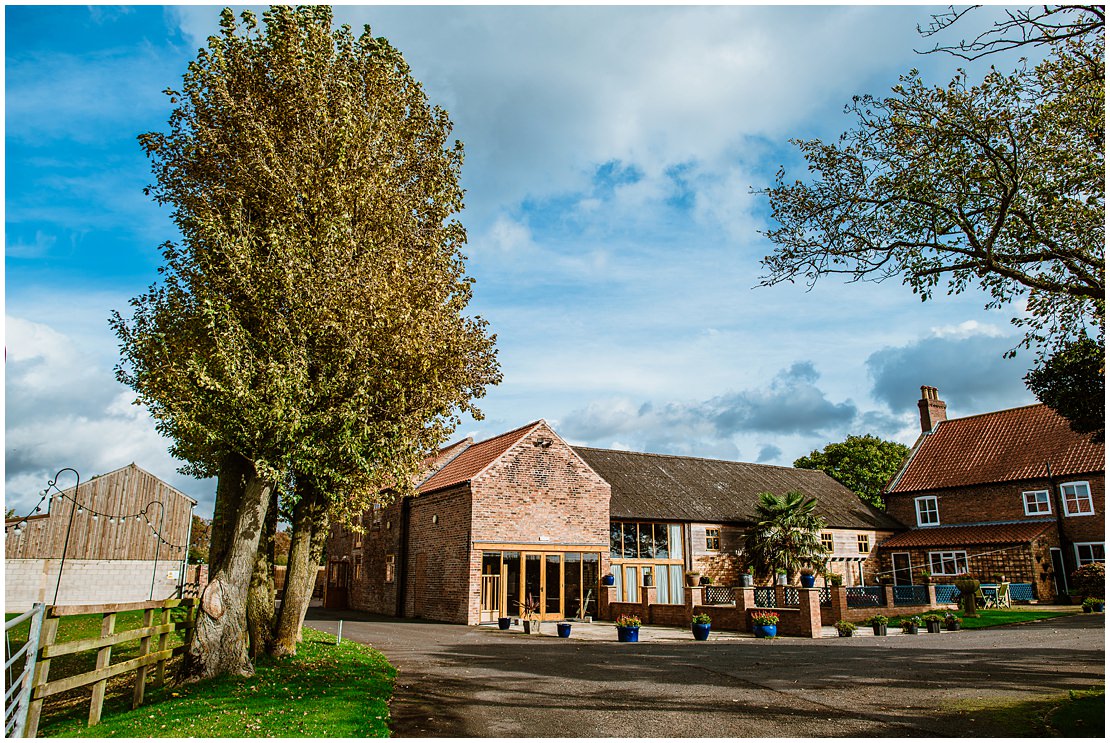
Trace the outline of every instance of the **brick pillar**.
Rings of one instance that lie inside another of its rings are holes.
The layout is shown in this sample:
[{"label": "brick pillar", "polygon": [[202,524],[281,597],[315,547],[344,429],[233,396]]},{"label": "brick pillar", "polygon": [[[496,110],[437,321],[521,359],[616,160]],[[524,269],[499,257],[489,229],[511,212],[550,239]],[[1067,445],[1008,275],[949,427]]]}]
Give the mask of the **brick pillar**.
[{"label": "brick pillar", "polygon": [[602,603],[599,606],[599,619],[615,620],[616,619],[611,608],[612,604],[618,601],[617,590],[615,586],[602,586],[600,598]]},{"label": "brick pillar", "polygon": [[934,609],[938,607],[936,596],[936,586],[930,582],[927,586],[928,598],[929,606]]},{"label": "brick pillar", "polygon": [[736,610],[738,614],[738,626],[742,632],[752,630],[748,623],[748,610],[756,607],[754,587],[736,587],[734,591]]},{"label": "brick pillar", "polygon": [[800,635],[815,638],[822,637],[822,628],[820,598],[819,588],[798,588],[799,594],[800,624]]},{"label": "brick pillar", "polygon": [[885,606],[892,609],[895,605],[894,594],[894,586],[891,584],[883,584]]},{"label": "brick pillar", "polygon": [[693,587],[687,586],[685,589],[685,607],[688,613],[692,616],[696,612],[694,607],[703,606],[704,596],[704,589],[700,586]]},{"label": "brick pillar", "polygon": [[831,600],[831,623],[834,624],[845,617],[848,610],[846,588],[842,585],[829,587]]},{"label": "brick pillar", "polygon": [[651,605],[657,603],[657,587],[653,586],[641,585],[640,589],[641,603],[641,621],[645,624],[651,624]]},{"label": "brick pillar", "polygon": [[786,586],[776,584],[774,587],[775,603],[775,608],[785,608],[786,604],[785,599],[785,592]]}]

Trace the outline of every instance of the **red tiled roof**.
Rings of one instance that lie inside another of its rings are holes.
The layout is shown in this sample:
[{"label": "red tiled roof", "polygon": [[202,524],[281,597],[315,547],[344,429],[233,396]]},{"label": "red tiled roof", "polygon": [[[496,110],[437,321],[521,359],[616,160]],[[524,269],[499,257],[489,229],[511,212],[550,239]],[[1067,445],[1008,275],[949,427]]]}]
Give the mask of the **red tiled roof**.
[{"label": "red tiled roof", "polygon": [[1054,476],[1066,476],[1103,471],[1105,467],[1105,444],[1092,443],[1088,436],[1072,432],[1067,421],[1045,405],[1040,404],[941,422],[934,432],[925,436],[905,471],[889,492],[899,493],[1046,477],[1045,463],[1049,461]]},{"label": "red tiled roof", "polygon": [[892,537],[881,544],[881,548],[942,547],[953,547],[965,545],[1007,544],[1029,542],[1053,525],[1054,521],[1036,521],[995,524],[980,524],[917,528]]},{"label": "red tiled roof", "polygon": [[418,493],[426,493],[466,482],[503,454],[541,421],[536,421],[487,440],[470,445],[417,488]]}]

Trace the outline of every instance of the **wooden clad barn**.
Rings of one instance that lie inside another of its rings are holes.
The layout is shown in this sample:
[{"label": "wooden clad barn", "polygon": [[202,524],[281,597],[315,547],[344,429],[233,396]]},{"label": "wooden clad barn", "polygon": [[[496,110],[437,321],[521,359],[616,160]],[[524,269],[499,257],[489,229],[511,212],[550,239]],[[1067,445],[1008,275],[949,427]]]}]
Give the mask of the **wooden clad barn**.
[{"label": "wooden clad barn", "polygon": [[[81,483],[75,499],[73,487],[49,497],[47,513],[28,516],[18,535],[11,528],[19,519],[7,519],[6,559],[61,558],[71,511],[76,507],[65,559],[102,560],[152,560],[181,561],[185,553],[194,500],[133,463],[127,466]],[[162,537],[162,543],[156,538],[155,529]]]},{"label": "wooden clad barn", "polygon": [[183,571],[195,501],[133,463],[52,495],[40,506],[44,512],[5,520],[5,611],[23,611],[36,602],[60,605],[118,603],[167,598],[181,594],[185,577]]}]

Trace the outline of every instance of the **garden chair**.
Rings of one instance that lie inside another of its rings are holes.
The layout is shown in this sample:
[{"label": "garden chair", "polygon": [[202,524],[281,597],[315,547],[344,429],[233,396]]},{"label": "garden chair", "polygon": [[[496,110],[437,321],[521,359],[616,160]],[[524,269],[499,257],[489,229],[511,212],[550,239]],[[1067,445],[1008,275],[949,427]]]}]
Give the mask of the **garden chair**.
[{"label": "garden chair", "polygon": [[1003,607],[1010,608],[1011,604],[1009,589],[1010,584],[1007,582],[1003,582],[998,586],[996,597],[996,606],[1000,608]]}]

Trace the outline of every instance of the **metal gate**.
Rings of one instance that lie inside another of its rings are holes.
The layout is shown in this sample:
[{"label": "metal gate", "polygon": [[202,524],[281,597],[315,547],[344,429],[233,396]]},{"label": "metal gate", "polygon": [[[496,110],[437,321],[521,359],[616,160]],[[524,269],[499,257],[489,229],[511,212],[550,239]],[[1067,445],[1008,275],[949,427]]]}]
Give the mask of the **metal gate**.
[{"label": "metal gate", "polygon": [[[32,609],[10,620],[5,623],[5,673],[6,687],[4,703],[5,707],[5,737],[24,737],[31,698],[37,657],[45,609],[45,604],[35,603]],[[11,647],[12,630],[24,623],[28,623],[27,639],[13,654]]]}]

